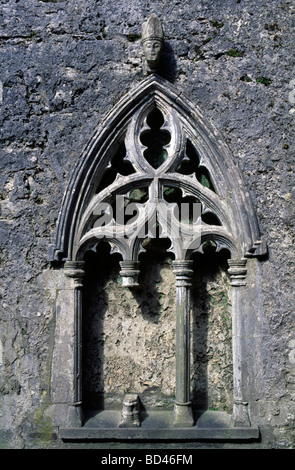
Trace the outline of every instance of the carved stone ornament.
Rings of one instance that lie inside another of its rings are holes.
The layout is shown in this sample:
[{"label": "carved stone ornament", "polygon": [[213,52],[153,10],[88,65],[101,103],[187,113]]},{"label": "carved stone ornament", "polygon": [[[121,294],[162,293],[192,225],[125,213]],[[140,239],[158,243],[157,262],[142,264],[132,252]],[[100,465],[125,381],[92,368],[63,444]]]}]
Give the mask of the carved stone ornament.
[{"label": "carved stone ornament", "polygon": [[119,426],[124,428],[127,427],[140,427],[139,408],[139,399],[138,395],[134,394],[127,394],[124,398],[122,411],[121,422]]},{"label": "carved stone ornament", "polygon": [[161,22],[155,14],[152,14],[148,20],[142,26],[142,41],[144,53],[147,65],[147,71],[150,72],[156,71],[159,65],[160,58],[164,41],[164,34]]}]

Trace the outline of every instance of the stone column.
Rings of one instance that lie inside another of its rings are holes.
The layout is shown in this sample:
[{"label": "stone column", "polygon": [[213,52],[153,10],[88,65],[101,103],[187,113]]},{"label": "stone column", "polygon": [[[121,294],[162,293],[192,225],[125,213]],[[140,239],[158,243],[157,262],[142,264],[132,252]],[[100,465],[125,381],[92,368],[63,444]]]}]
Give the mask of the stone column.
[{"label": "stone column", "polygon": [[82,399],[82,369],[81,365],[82,345],[82,291],[83,283],[82,281],[85,273],[84,270],[85,261],[66,261],[64,268],[64,272],[66,276],[73,279],[74,283],[74,311],[73,334],[74,338],[73,349],[73,402],[68,404],[71,408],[70,415],[70,421],[72,426],[82,426],[83,422]]},{"label": "stone column", "polygon": [[233,377],[234,399],[232,420],[235,427],[245,427],[251,426],[248,410],[248,403],[244,398],[244,369],[243,364],[245,360],[243,347],[245,332],[243,328],[243,316],[246,312],[242,311],[242,296],[244,287],[246,284],[246,277],[247,271],[246,267],[247,259],[243,258],[239,260],[228,260],[229,266],[228,273],[230,274],[230,278],[232,289],[232,338],[233,360]]},{"label": "stone column", "polygon": [[176,398],[174,408],[174,426],[183,427],[193,426],[194,422],[190,398],[190,295],[191,279],[193,272],[192,268],[193,261],[182,260],[173,262],[173,266],[176,282]]}]

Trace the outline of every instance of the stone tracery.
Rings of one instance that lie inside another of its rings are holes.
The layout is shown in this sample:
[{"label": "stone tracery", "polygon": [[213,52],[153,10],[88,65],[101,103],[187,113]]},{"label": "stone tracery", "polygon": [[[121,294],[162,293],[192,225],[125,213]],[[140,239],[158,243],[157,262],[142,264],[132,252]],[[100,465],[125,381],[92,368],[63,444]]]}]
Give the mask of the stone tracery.
[{"label": "stone tracery", "polygon": [[[125,139],[126,156],[124,157],[137,172],[125,175],[118,172],[112,183],[94,196],[85,210],[78,229],[77,254],[89,240],[106,238],[123,255],[123,261],[137,262],[139,253],[144,250],[140,241],[149,236],[155,236],[156,224],[160,227],[162,237],[169,237],[172,243],[171,248],[177,259],[187,259],[194,250],[202,251],[201,240],[215,238],[217,252],[223,247],[233,246],[233,236],[230,230],[230,222],[223,203],[213,189],[213,185],[208,170],[203,166],[203,174],[199,169],[199,162],[196,151],[191,141],[186,138],[184,130],[176,113],[166,106],[162,112],[155,104],[139,110],[128,126]],[[124,224],[118,215],[120,209],[135,215]],[[190,211],[190,220],[186,220],[179,208]],[[116,196],[122,205],[113,203]],[[110,212],[106,216],[107,207],[111,202]],[[117,217],[113,217],[115,206],[117,210]],[[192,208],[198,209],[192,217]],[[185,171],[184,164],[188,164]],[[173,198],[178,192],[178,197]]]}]

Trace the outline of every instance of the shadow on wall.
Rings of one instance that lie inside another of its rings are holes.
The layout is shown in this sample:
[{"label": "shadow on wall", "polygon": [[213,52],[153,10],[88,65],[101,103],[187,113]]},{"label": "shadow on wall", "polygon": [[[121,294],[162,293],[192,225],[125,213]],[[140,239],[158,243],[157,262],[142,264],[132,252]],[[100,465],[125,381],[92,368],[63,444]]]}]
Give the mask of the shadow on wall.
[{"label": "shadow on wall", "polygon": [[171,46],[168,42],[164,42],[164,46],[163,49],[159,68],[157,72],[157,74],[161,76],[163,78],[173,83],[176,80],[177,76],[177,63],[175,57],[174,52]]},{"label": "shadow on wall", "polygon": [[82,338],[82,388],[83,404],[86,409],[104,409],[104,326],[105,316],[108,306],[108,298],[105,288],[108,282],[119,275],[119,260],[117,255],[110,256],[110,248],[109,244],[103,242],[98,245],[96,252],[92,251],[85,252],[85,274],[83,292]]},{"label": "shadow on wall", "polygon": [[203,255],[197,253],[193,256],[194,264],[194,272],[191,291],[192,323],[191,345],[192,355],[192,400],[194,409],[203,410],[210,409],[232,413],[232,399],[233,395],[232,382],[232,326],[230,296],[230,287],[227,272],[227,260],[230,256],[227,250],[222,250],[218,253],[208,251]]},{"label": "shadow on wall", "polygon": [[109,255],[109,247],[107,243],[98,244],[97,252],[89,251],[85,258],[86,262],[83,295],[82,343],[83,399],[84,406],[88,409],[114,409],[121,408],[125,393],[139,393],[144,403],[151,406],[164,401],[166,406],[173,405],[175,360],[175,323],[174,319],[175,291],[173,283],[172,263],[171,256],[167,251],[170,241],[153,239],[146,242],[145,246],[146,252],[140,256],[141,267],[139,279],[139,286],[135,289],[122,288],[119,263],[120,255]]}]

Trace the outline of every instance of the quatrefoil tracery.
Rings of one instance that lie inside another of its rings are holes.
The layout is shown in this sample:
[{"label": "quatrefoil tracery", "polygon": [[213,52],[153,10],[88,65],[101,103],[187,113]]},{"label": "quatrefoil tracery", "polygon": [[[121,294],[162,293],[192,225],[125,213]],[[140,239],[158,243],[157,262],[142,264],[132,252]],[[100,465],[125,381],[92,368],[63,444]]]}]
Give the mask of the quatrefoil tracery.
[{"label": "quatrefoil tracery", "polygon": [[147,161],[153,168],[158,169],[164,162],[167,159],[168,155],[169,144],[171,140],[171,136],[169,130],[164,127],[164,119],[162,114],[160,110],[155,107],[147,116],[145,120],[145,125],[142,129],[140,136],[140,140],[142,144],[146,147],[143,151],[143,155]]}]

